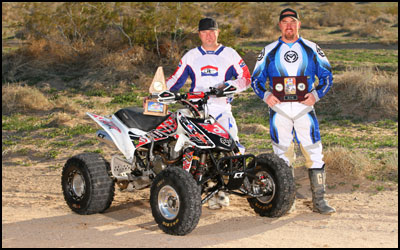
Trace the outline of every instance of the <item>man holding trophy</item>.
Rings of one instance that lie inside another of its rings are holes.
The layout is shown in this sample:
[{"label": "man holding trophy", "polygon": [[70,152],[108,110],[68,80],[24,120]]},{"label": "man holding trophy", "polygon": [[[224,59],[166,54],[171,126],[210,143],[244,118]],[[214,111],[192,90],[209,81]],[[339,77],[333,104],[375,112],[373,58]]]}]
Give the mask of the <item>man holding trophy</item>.
[{"label": "man holding trophy", "polygon": [[[334,213],[335,209],[329,206],[324,198],[325,190],[325,173],[320,134],[318,121],[313,106],[317,102],[329,91],[332,85],[332,74],[331,67],[325,55],[318,45],[299,36],[300,22],[298,14],[295,10],[288,8],[281,11],[279,18],[279,26],[282,35],[278,40],[266,46],[259,55],[253,72],[251,85],[258,97],[262,99],[270,108],[270,134],[272,141],[274,153],[291,165],[295,159],[293,137],[299,142],[301,150],[306,160],[305,164],[309,171],[309,176],[311,184],[313,207],[314,211],[324,214]],[[314,87],[315,75],[319,80],[319,84]]]}]

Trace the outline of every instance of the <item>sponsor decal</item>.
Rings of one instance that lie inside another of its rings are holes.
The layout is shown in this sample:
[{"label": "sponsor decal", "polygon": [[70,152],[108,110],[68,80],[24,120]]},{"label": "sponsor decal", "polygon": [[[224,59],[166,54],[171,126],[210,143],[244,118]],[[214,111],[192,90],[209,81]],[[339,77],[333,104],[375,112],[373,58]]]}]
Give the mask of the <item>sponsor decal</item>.
[{"label": "sponsor decal", "polygon": [[191,167],[192,161],[194,158],[193,153],[194,155],[194,150],[192,150],[184,154],[183,159],[183,169],[188,171]]},{"label": "sponsor decal", "polygon": [[239,66],[242,68],[244,68],[246,65],[243,59],[239,62]]},{"label": "sponsor decal", "polygon": [[325,55],[321,48],[317,45],[316,44],[316,49],[318,54],[322,57],[325,57]]},{"label": "sponsor decal", "polygon": [[201,76],[218,76],[218,67],[210,66],[212,65],[208,65],[201,68]]},{"label": "sponsor decal", "polygon": [[231,146],[232,142],[230,139],[220,138],[220,142],[225,145],[229,147]]},{"label": "sponsor decal", "polygon": [[163,133],[169,134],[175,132],[177,128],[177,125],[174,114],[173,116],[172,114],[169,118],[159,125],[156,129],[157,130],[161,131]]},{"label": "sponsor decal", "polygon": [[258,54],[257,60],[260,61],[262,60],[265,54],[265,48],[263,48],[263,49],[259,55]]},{"label": "sponsor decal", "polygon": [[209,132],[215,134],[224,138],[229,139],[229,135],[227,131],[221,126],[218,124],[212,124],[200,123],[197,125],[199,125]]},{"label": "sponsor decal", "polygon": [[298,55],[295,51],[291,50],[289,51],[287,51],[284,56],[285,61],[289,63],[293,63],[297,61],[298,59]]},{"label": "sponsor decal", "polygon": [[194,132],[191,134],[189,134],[189,140],[195,143],[200,145],[203,144],[207,146],[208,144],[207,140],[204,135],[201,134],[196,131],[192,131]]},{"label": "sponsor decal", "polygon": [[139,142],[137,146],[136,147],[136,148],[140,148],[139,147],[151,142],[150,140],[144,137],[140,137],[139,140]]},{"label": "sponsor decal", "polygon": [[121,132],[121,130],[110,120],[101,116],[100,116],[93,114],[92,115],[102,123],[107,126],[110,130],[113,129],[117,130],[120,134]]},{"label": "sponsor decal", "polygon": [[179,218],[174,221],[175,222],[168,223],[164,221],[162,223],[164,226],[169,227],[175,226],[179,221]]},{"label": "sponsor decal", "polygon": [[233,178],[235,179],[239,179],[243,178],[244,172],[238,172],[236,173],[235,173]]}]

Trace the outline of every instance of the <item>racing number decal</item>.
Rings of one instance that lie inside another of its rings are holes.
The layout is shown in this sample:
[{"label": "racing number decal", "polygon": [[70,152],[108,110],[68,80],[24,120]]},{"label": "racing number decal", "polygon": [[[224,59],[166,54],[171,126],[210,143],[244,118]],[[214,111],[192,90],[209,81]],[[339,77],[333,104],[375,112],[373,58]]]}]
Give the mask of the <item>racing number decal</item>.
[{"label": "racing number decal", "polygon": [[227,139],[229,139],[229,135],[226,130],[219,125],[217,124],[207,124],[199,123],[199,125],[209,132],[214,134],[218,135]]}]

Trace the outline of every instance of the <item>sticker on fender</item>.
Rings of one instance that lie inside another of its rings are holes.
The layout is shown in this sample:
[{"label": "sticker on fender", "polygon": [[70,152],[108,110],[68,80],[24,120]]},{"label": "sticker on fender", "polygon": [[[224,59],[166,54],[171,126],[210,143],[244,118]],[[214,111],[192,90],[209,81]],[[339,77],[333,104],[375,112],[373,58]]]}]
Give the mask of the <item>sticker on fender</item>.
[{"label": "sticker on fender", "polygon": [[238,172],[236,173],[235,173],[233,178],[235,179],[239,179],[243,178],[244,172]]}]

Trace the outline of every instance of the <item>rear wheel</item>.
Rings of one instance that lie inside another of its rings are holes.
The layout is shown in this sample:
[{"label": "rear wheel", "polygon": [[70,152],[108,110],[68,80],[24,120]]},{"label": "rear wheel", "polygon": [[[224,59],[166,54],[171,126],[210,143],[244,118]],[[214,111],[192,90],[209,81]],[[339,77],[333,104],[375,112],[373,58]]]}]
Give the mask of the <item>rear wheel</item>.
[{"label": "rear wheel", "polygon": [[153,216],[160,228],[166,233],[174,235],[185,235],[191,232],[198,224],[201,214],[201,196],[200,187],[189,173],[183,169],[174,167],[171,167],[164,170],[156,176],[151,188],[150,201]]},{"label": "rear wheel", "polygon": [[[284,161],[274,154],[262,154],[257,157],[257,164],[252,171],[252,173],[256,178],[249,178],[250,183],[254,193],[264,194],[263,196],[255,198],[248,198],[248,202],[255,212],[261,216],[272,217],[280,217],[289,211],[295,199],[295,184],[291,168]],[[254,164],[254,160],[250,165]]]},{"label": "rear wheel", "polygon": [[109,169],[110,169],[109,164],[101,155],[93,153],[84,153],[72,157],[68,160],[63,168],[61,182],[64,198],[69,207],[75,212],[79,214],[92,214],[102,212],[111,206],[114,196],[114,182],[110,177],[108,173]]}]

